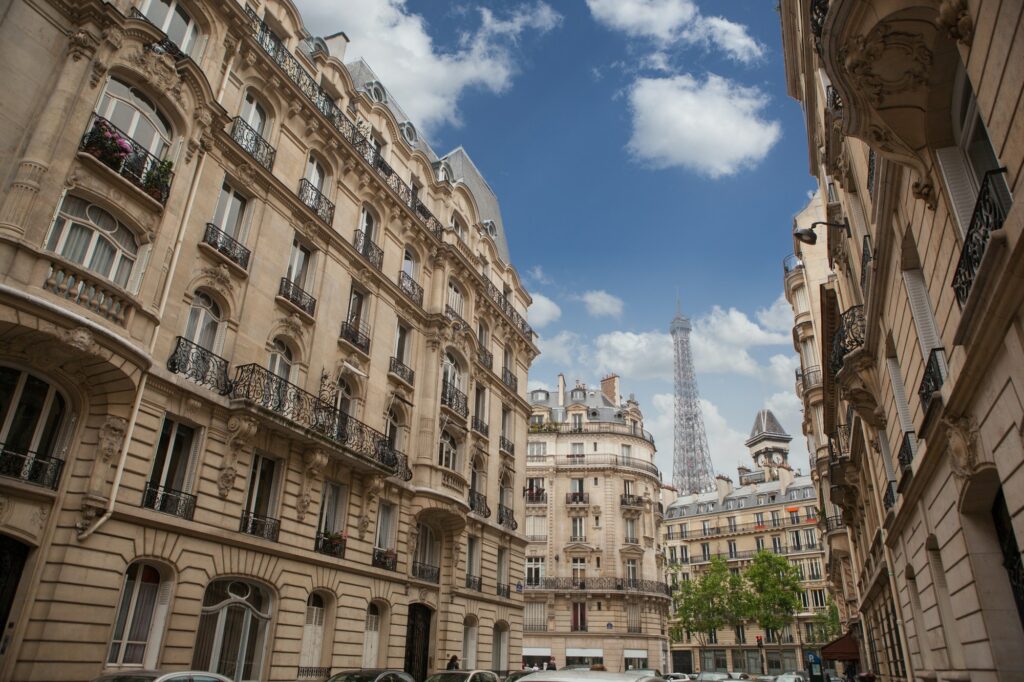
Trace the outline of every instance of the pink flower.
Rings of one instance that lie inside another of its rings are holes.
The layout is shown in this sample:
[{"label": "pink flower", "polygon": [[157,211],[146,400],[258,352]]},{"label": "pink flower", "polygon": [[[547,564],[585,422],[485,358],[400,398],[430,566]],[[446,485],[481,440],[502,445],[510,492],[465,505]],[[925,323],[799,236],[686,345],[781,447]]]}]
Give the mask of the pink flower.
[{"label": "pink flower", "polygon": [[122,138],[119,137],[117,140],[117,144],[120,149],[126,154],[132,152],[132,145]]}]

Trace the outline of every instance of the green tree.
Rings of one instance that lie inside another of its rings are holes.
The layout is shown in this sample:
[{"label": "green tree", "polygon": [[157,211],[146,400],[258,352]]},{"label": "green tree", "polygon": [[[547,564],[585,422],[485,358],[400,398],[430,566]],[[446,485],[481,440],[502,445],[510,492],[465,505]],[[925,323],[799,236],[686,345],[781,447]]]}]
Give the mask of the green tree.
[{"label": "green tree", "polygon": [[816,614],[812,621],[813,627],[811,631],[812,638],[807,641],[811,644],[825,644],[835,639],[841,632],[841,630],[838,607],[829,595],[827,598],[827,605],[825,610]]},{"label": "green tree", "polygon": [[725,559],[714,557],[707,569],[693,579],[680,581],[674,597],[675,609],[675,622],[673,628],[673,640],[680,641],[686,631],[696,638],[701,651],[707,645],[709,633],[740,622],[746,617],[748,599],[742,576],[730,573]]},{"label": "green tree", "polygon": [[802,590],[799,571],[786,558],[770,552],[762,551],[757,553],[744,573],[744,578],[748,587],[747,596],[747,616],[765,630],[772,630],[779,632],[794,619],[795,614],[802,604],[801,598]]}]

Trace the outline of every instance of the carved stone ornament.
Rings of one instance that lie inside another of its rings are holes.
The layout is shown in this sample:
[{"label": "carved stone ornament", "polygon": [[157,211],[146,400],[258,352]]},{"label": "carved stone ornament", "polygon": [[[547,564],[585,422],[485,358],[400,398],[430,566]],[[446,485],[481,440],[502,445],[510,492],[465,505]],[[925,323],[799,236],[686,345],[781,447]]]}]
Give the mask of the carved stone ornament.
[{"label": "carved stone ornament", "polygon": [[98,452],[103,461],[110,461],[113,455],[118,452],[123,442],[124,437],[127,430],[127,420],[121,417],[107,416],[98,433]]},{"label": "carved stone ornament", "polygon": [[57,333],[58,339],[68,348],[83,354],[93,356],[100,356],[100,346],[96,343],[92,333],[87,327],[77,327],[72,329],[60,329]]},{"label": "carved stone ornament", "polygon": [[139,70],[148,81],[152,85],[157,89],[165,92],[173,99],[180,100],[183,82],[177,72],[173,57],[166,53],[159,54],[155,51],[141,48],[129,56],[128,60],[135,68]]},{"label": "carved stone ornament", "polygon": [[364,539],[367,532],[368,532],[370,524],[369,516],[365,513],[359,516],[357,524],[357,531],[360,539]]},{"label": "carved stone ornament", "polygon": [[978,427],[975,421],[969,417],[943,417],[942,422],[947,431],[948,448],[950,455],[950,465],[955,476],[962,480],[969,478],[978,469],[979,459],[977,447],[978,433]]},{"label": "carved stone ornament", "polygon": [[876,105],[882,104],[887,97],[903,93],[926,84],[928,72],[934,58],[922,35],[893,30],[888,24],[883,24],[865,36],[854,37],[840,55],[844,68],[855,85]]},{"label": "carved stone ornament", "polygon": [[328,454],[320,448],[311,448],[303,454],[304,473],[301,490],[296,503],[296,515],[299,522],[304,519],[311,503],[311,490],[313,481],[319,478],[328,461]]},{"label": "carved stone ornament", "polygon": [[968,9],[966,0],[943,0],[939,8],[938,25],[945,30],[949,37],[969,47],[972,43],[974,26]]},{"label": "carved stone ornament", "polygon": [[256,176],[254,169],[247,163],[241,163],[236,170],[236,175],[241,183],[246,187],[250,187],[254,184]]},{"label": "carved stone ornament", "polygon": [[930,182],[915,181],[912,185],[911,190],[914,197],[925,202],[927,208],[934,211],[937,207],[937,196],[933,184]]},{"label": "carved stone ornament", "polygon": [[73,61],[77,62],[84,58],[88,59],[94,54],[99,42],[90,34],[84,30],[79,30],[69,36],[68,54]]},{"label": "carved stone ornament", "polygon": [[112,47],[115,51],[121,48],[124,37],[124,33],[118,26],[110,26],[104,31],[103,36],[104,41]]},{"label": "carved stone ornament", "polygon": [[89,83],[91,88],[95,89],[108,71],[109,65],[105,62],[98,59],[93,62],[91,70],[91,74]]},{"label": "carved stone ornament", "polygon": [[204,268],[200,272],[203,279],[215,289],[220,290],[230,295],[234,292],[234,283],[231,275],[231,271],[226,264],[221,263],[216,265]]},{"label": "carved stone ornament", "polygon": [[218,494],[225,499],[233,487],[237,474],[237,464],[239,454],[250,445],[258,430],[258,423],[254,418],[246,416],[232,416],[228,422],[227,429],[228,433],[226,441],[228,449],[224,459],[224,463],[218,476]]}]

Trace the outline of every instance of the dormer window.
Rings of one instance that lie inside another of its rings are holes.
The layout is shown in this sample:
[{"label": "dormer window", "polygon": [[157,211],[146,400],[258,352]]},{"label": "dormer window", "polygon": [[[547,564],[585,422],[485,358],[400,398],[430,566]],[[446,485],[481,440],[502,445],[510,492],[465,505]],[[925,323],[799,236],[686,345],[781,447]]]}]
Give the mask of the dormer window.
[{"label": "dormer window", "polygon": [[366,90],[372,101],[379,103],[386,104],[387,102],[387,96],[386,91],[382,85],[378,82],[374,81],[366,84]]},{"label": "dormer window", "polygon": [[404,123],[400,124],[400,129],[404,138],[409,145],[415,146],[418,138],[417,133],[413,125],[409,121]]},{"label": "dormer window", "polygon": [[544,390],[535,390],[532,395],[532,399],[537,402],[546,401],[549,399],[549,393]]},{"label": "dormer window", "polygon": [[487,234],[493,238],[497,238],[497,230],[495,222],[492,220],[485,220],[482,224]]},{"label": "dormer window", "polygon": [[576,400],[581,401],[585,400],[586,394],[584,390],[580,389],[575,389],[571,391],[570,396],[571,400]]}]

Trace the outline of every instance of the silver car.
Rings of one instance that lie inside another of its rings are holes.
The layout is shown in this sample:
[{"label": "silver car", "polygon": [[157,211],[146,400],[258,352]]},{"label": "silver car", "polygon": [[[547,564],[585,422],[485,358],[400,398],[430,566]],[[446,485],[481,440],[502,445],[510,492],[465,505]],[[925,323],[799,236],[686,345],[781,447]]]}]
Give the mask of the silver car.
[{"label": "silver car", "polygon": [[361,669],[359,670],[349,670],[336,673],[329,678],[327,682],[415,682],[415,678],[403,671],[383,669]]},{"label": "silver car", "polygon": [[499,678],[495,672],[487,670],[467,670],[465,671],[444,671],[435,673],[429,676],[425,682],[499,682]]},{"label": "silver car", "polygon": [[203,671],[170,671],[148,670],[132,670],[109,673],[94,679],[93,682],[233,682],[228,678],[215,673]]},{"label": "silver car", "polygon": [[520,679],[519,682],[663,682],[663,677],[651,675],[648,671],[637,671],[615,672],[584,670],[566,670],[538,671]]}]

